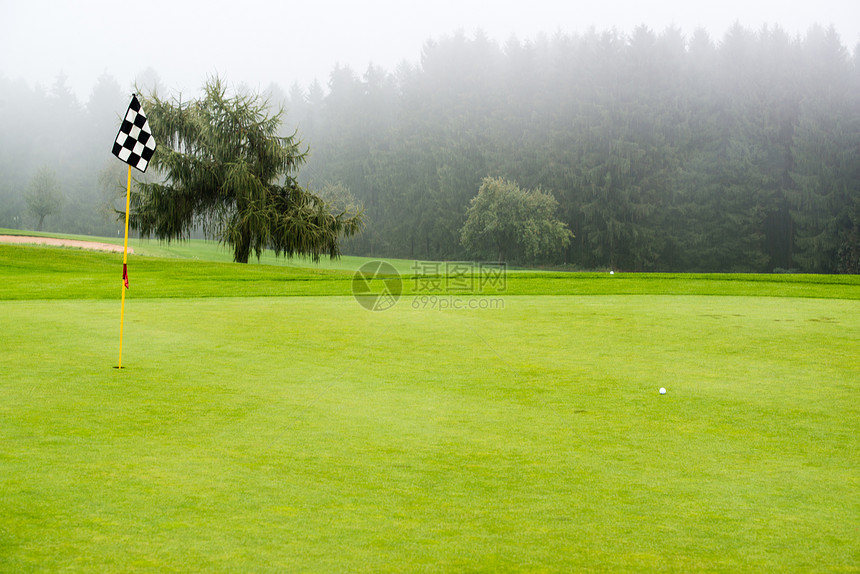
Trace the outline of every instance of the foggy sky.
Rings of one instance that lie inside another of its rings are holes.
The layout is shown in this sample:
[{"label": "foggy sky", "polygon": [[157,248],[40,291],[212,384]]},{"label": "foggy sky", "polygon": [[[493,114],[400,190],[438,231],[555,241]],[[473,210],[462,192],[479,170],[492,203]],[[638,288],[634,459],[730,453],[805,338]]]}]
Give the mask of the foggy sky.
[{"label": "foggy sky", "polygon": [[439,0],[425,3],[391,0],[289,2],[272,0],[222,1],[146,0],[135,2],[96,0],[1,0],[0,5],[0,76],[49,88],[61,72],[79,99],[85,102],[98,77],[107,72],[129,90],[136,76],[151,67],[171,91],[196,92],[207,76],[218,73],[232,83],[243,83],[260,90],[275,82],[286,90],[295,81],[307,87],[316,77],[324,87],[335,64],[345,64],[361,75],[370,63],[392,71],[401,60],[418,63],[424,41],[461,30],[471,37],[478,28],[500,44],[513,35],[524,41],[540,34],[583,32],[591,27],[629,32],[642,23],[659,32],[674,24],[688,36],[698,27],[705,27],[717,41],[735,21],[750,29],[778,25],[791,35],[804,34],[812,24],[833,25],[851,52],[860,41],[860,3],[856,0],[818,0],[811,2],[740,0],[701,1],[671,0],[648,2],[633,0],[548,1],[544,0],[511,1]]}]

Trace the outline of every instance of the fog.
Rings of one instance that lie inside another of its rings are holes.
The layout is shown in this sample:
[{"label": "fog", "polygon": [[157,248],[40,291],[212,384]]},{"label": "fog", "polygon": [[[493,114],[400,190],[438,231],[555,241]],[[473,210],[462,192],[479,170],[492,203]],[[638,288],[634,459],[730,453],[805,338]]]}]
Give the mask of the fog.
[{"label": "fog", "polygon": [[658,32],[672,25],[689,37],[700,26],[718,39],[736,20],[753,31],[765,25],[778,25],[790,35],[804,34],[813,23],[834,27],[850,50],[860,41],[860,4],[854,0],[821,0],[814,2],[731,0],[690,2],[686,0],[643,2],[636,0],[610,0],[598,2],[512,1],[440,0],[422,3],[395,0],[290,2],[251,0],[243,2],[154,0],[137,3],[96,0],[4,0],[0,5],[0,76],[48,88],[59,74],[66,75],[68,84],[79,100],[86,100],[100,75],[111,74],[125,90],[146,69],[155,70],[164,86],[186,93],[197,90],[207,76],[217,73],[231,81],[262,89],[274,82],[286,87],[296,82],[305,87],[317,78],[325,88],[330,71],[339,63],[363,71],[371,63],[391,71],[401,60],[418,61],[425,41],[461,30],[470,35],[479,30],[500,43],[515,35],[522,41],[544,34],[585,32],[590,27],[630,32],[641,23]]},{"label": "fog", "polygon": [[263,94],[274,107],[284,106],[282,135],[296,133],[310,154],[296,177],[311,192],[365,206],[366,230],[343,245],[346,254],[445,260],[469,258],[460,239],[466,212],[484,177],[504,178],[526,189],[543,189],[557,199],[559,216],[576,236],[568,247],[543,263],[569,268],[686,271],[751,271],[860,272],[860,64],[858,7],[846,1],[824,1],[802,6],[766,2],[664,3],[643,8],[636,2],[605,2],[588,9],[542,2],[494,4],[490,12],[471,2],[437,2],[422,8],[399,2],[321,3],[297,9],[281,3],[245,2],[240,10],[220,2],[172,4],[159,0],[135,6],[93,2],[5,2],[0,8],[0,227],[102,235],[121,234],[117,211],[124,207],[125,168],[109,151],[135,80],[146,98],[157,84],[162,95],[195,98],[208,77],[217,75],[234,88]]}]

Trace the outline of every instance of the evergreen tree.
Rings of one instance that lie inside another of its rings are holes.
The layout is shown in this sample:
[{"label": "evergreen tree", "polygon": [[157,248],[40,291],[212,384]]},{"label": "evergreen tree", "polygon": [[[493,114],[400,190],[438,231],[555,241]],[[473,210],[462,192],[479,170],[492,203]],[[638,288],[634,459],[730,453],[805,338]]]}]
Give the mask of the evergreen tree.
[{"label": "evergreen tree", "polygon": [[204,98],[192,102],[166,101],[154,94],[143,101],[158,145],[151,165],[165,176],[164,183],[139,183],[132,199],[131,224],[145,236],[153,235],[167,241],[186,238],[197,225],[233,248],[235,262],[247,263],[252,250],[259,258],[264,248],[271,247],[277,255],[308,255],[316,259],[325,253],[333,258],[339,255],[339,238],[359,231],[361,215],[333,215],[324,201],[298,185],[295,176],[305,157],[294,138],[277,136],[282,114],[266,115],[266,102],[257,95],[243,94],[228,97],[225,85],[218,77],[206,83]]},{"label": "evergreen tree", "polygon": [[860,113],[857,106],[857,93],[851,80],[848,57],[834,30],[815,27],[807,35],[803,52],[806,58],[806,95],[800,107],[800,116],[795,132],[792,149],[794,165],[791,175],[794,185],[788,194],[797,231],[796,242],[798,250],[796,260],[804,270],[815,272],[834,272],[845,266],[840,260],[850,256],[856,241],[857,205],[860,201]]}]

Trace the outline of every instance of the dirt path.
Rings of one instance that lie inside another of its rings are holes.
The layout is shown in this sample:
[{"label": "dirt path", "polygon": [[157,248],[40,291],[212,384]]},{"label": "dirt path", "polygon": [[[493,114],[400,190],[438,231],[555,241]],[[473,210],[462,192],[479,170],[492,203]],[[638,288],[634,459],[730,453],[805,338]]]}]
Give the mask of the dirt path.
[{"label": "dirt path", "polygon": [[[0,235],[0,243],[5,243],[35,245],[43,245],[63,247],[70,247],[103,251],[118,252],[123,253],[123,246],[99,242],[86,241],[69,239],[61,239],[44,237],[22,236]],[[134,253],[133,248],[129,247],[127,253]]]}]

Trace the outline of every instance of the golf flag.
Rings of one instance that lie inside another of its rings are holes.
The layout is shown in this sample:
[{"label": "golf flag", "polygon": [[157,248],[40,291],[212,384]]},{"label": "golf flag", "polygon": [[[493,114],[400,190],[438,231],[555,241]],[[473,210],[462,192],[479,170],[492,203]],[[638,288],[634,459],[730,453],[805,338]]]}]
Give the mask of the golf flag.
[{"label": "golf flag", "polygon": [[156,142],[153,136],[147,119],[135,94],[134,93],[113,145],[112,153],[128,165],[125,223],[125,232],[123,256],[123,279],[120,329],[118,370],[122,368],[122,353],[124,314],[126,291],[129,287],[127,264],[130,202],[131,168],[133,167],[140,171],[145,172],[156,149]]},{"label": "golf flag", "polygon": [[149,124],[136,95],[133,94],[126,114],[113,145],[112,153],[124,162],[144,173],[145,172],[156,148],[156,142],[151,132]]}]

